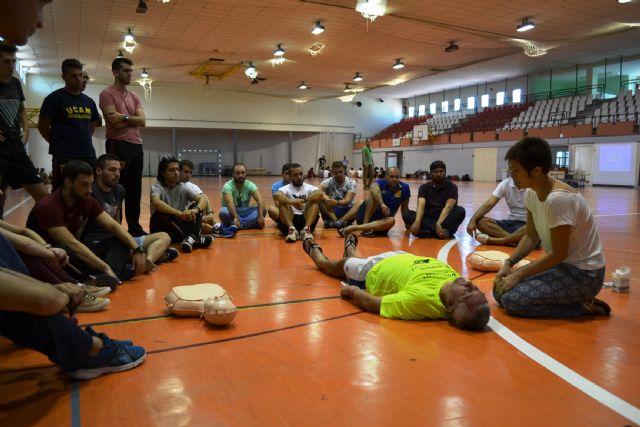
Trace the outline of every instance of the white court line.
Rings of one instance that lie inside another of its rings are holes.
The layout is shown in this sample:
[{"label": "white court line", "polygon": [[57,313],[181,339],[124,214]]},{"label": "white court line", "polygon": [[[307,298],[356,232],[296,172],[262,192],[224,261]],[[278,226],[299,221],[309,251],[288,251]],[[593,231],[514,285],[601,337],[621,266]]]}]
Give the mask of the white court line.
[{"label": "white court line", "polygon": [[[640,409],[636,407],[587,379],[527,342],[494,318],[491,317],[488,324],[489,327],[508,343],[524,354],[532,360],[584,393],[626,418],[637,424],[640,424]],[[458,243],[458,239],[453,239],[443,246],[438,253],[437,259],[446,263],[448,258],[448,254],[452,247]]]},{"label": "white court line", "polygon": [[26,198],[19,202],[19,203],[3,213],[5,218],[27,202],[32,199],[30,195]]},{"label": "white court line", "polygon": [[605,217],[620,216],[639,215],[640,213],[638,212],[634,213],[630,213],[616,214],[606,214],[594,215],[594,217]]}]

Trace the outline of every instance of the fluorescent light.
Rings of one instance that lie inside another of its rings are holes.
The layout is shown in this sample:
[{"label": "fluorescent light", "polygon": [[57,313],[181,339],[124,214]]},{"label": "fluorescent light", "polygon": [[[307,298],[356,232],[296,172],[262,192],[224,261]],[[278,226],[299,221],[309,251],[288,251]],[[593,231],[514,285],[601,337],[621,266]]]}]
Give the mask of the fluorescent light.
[{"label": "fluorescent light", "polygon": [[619,4],[624,4],[629,3],[632,1],[630,0],[617,0]]},{"label": "fluorescent light", "polygon": [[360,72],[356,72],[353,78],[353,82],[354,81],[358,82],[363,80],[363,78]]},{"label": "fluorescent light", "polygon": [[298,87],[298,89],[304,90],[308,89],[308,87],[305,83],[304,81],[301,81]]},{"label": "fluorescent light", "polygon": [[405,64],[402,62],[400,58],[397,58],[395,61],[394,65],[391,67],[396,70],[404,68]]},{"label": "fluorescent light", "polygon": [[312,29],[311,33],[315,35],[318,35],[324,32],[325,31],[325,27],[319,22],[321,21],[317,21],[315,24],[314,28]]},{"label": "fluorescent light", "polygon": [[135,41],[134,36],[131,30],[132,29],[128,29],[128,31],[126,35],[124,37],[124,41],[128,43],[131,43]]},{"label": "fluorescent light", "polygon": [[517,31],[519,32],[523,32],[528,31],[534,28],[535,28],[535,24],[531,21],[529,21],[527,17],[522,20],[522,23],[517,26]]}]

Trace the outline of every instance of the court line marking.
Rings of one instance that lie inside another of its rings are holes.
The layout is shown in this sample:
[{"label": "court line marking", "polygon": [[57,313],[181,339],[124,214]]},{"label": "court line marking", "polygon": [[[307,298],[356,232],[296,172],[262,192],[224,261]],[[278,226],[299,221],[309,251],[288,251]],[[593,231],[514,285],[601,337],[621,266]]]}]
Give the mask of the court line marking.
[{"label": "court line marking", "polygon": [[[599,402],[613,411],[637,424],[640,424],[640,409],[594,383],[529,343],[491,316],[488,325],[497,335],[533,361],[546,369],[558,377]],[[440,249],[438,256],[438,260],[446,263],[448,258],[449,250],[458,243],[457,239],[453,239]]]},{"label": "court line marking", "polygon": [[17,204],[11,207],[11,208],[4,212],[4,216],[5,218],[11,214],[16,210],[26,203],[33,198],[29,195],[28,196],[28,197],[22,200]]},{"label": "court line marking", "polygon": [[597,217],[605,217],[622,216],[639,215],[640,213],[640,212],[637,212],[633,213],[634,212],[630,213],[612,214],[598,214],[592,216]]},{"label": "court line marking", "polygon": [[71,382],[71,427],[81,427],[80,406],[80,382]]},{"label": "court line marking", "polygon": [[[301,303],[340,299],[340,295],[333,295],[335,296],[330,296],[297,300],[292,300],[268,303],[263,303],[245,306],[239,306],[237,310],[246,310],[269,307],[292,304],[297,304]],[[102,322],[82,324],[78,325],[79,327],[112,325],[121,324],[144,321],[156,320],[160,319],[181,318],[172,314],[163,314],[165,315],[152,316],[108,321]]]}]

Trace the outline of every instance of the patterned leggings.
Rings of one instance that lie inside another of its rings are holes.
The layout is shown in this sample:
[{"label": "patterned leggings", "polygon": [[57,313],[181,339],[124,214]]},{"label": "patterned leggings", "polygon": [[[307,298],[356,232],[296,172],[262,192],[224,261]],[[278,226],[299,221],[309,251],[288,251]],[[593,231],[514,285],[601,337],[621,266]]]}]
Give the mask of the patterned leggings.
[{"label": "patterned leggings", "polygon": [[498,295],[494,286],[494,298],[504,307],[508,314],[521,317],[571,318],[581,316],[585,314],[583,303],[590,303],[602,288],[605,271],[604,267],[598,270],[582,270],[570,264],[562,263],[546,271],[527,278],[503,294]]}]

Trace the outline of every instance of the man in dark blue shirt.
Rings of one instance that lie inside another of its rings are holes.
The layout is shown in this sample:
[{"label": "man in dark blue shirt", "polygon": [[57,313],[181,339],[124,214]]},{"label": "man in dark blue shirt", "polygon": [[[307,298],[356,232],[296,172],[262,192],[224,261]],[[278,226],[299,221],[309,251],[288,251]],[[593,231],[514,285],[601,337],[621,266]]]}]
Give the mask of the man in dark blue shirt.
[{"label": "man in dark blue shirt", "polygon": [[49,152],[53,157],[53,190],[62,186],[62,171],[64,164],[71,160],[81,160],[89,164],[95,169],[96,155],[92,140],[93,133],[100,119],[95,102],[89,97],[82,93],[84,86],[83,65],[76,59],[65,59],[62,63],[62,77],[65,83],[64,87],[53,92],[46,97],[42,105],[38,123],[38,129],[45,140],[50,143]]},{"label": "man in dark blue shirt", "polygon": [[448,238],[455,233],[465,217],[465,209],[457,205],[458,195],[458,187],[446,178],[446,165],[440,160],[433,162],[430,166],[432,180],[420,186],[418,195],[417,212],[409,210],[403,213],[403,219],[407,228],[415,237],[436,237],[442,239]]},{"label": "man in dark blue shirt", "polygon": [[359,230],[363,237],[374,237],[378,235],[385,235],[395,224],[395,215],[400,208],[403,215],[408,211],[408,205],[410,197],[410,190],[409,185],[400,181],[400,173],[398,168],[393,167],[388,169],[386,178],[377,180],[370,186],[370,195],[363,201],[353,207],[348,213],[343,216],[343,221],[347,222],[354,218],[357,224],[339,229],[338,232],[342,237]]}]

